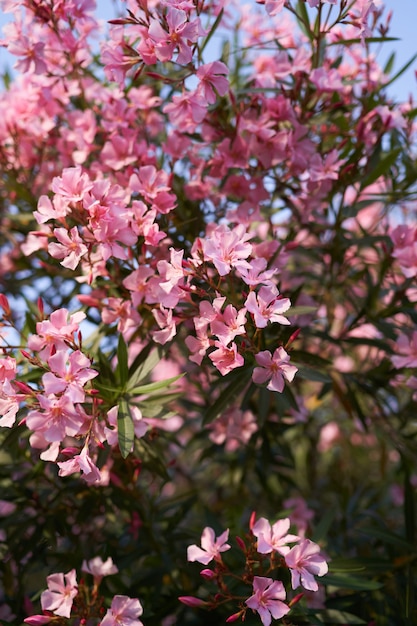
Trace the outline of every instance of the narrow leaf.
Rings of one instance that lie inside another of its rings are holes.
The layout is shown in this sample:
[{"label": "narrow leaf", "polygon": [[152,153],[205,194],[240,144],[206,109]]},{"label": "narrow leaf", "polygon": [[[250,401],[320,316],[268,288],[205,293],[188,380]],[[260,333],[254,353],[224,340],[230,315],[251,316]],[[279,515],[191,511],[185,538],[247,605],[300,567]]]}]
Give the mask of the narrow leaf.
[{"label": "narrow leaf", "polygon": [[397,148],[382,156],[376,166],[372,168],[371,172],[367,175],[366,175],[361,184],[361,190],[362,190],[369,186],[379,178],[388,172],[391,166],[396,162],[399,155],[401,151],[401,148]]},{"label": "narrow leaf", "polygon": [[311,368],[306,366],[298,366],[297,363],[292,363],[298,367],[297,377],[300,378],[316,382],[330,383],[332,381],[331,377],[327,374]]},{"label": "narrow leaf", "polygon": [[321,621],[321,623],[328,624],[342,624],[345,626],[367,624],[367,622],[356,616],[350,613],[343,611],[332,609],[328,609],[323,611],[316,615]]},{"label": "narrow leaf", "polygon": [[384,88],[386,88],[397,80],[402,74],[408,70],[417,58],[417,52],[388,82],[384,84]]},{"label": "narrow leaf", "polygon": [[251,367],[242,371],[241,370],[232,372],[230,376],[230,384],[222,391],[217,399],[206,412],[203,422],[205,424],[209,423],[215,419],[219,415],[224,412],[229,405],[237,399],[251,378],[252,372]]},{"label": "narrow leaf", "polygon": [[121,385],[124,386],[128,379],[128,353],[127,346],[121,333],[119,336],[117,351],[117,360],[116,375]]},{"label": "narrow leaf", "polygon": [[174,377],[164,380],[146,384],[140,386],[128,387],[127,392],[131,395],[135,395],[148,394],[169,387],[173,383],[181,378],[186,374],[181,374]]},{"label": "narrow leaf", "polygon": [[162,358],[164,354],[164,348],[160,346],[156,346],[150,342],[134,360],[129,370],[129,383],[130,387],[136,386],[141,380],[145,379],[156,366]]},{"label": "narrow leaf", "polygon": [[126,458],[132,450],[134,441],[134,426],[130,411],[128,402],[124,399],[122,399],[119,404],[118,411],[117,426],[118,424],[118,437],[119,447],[122,457]]},{"label": "narrow leaf", "polygon": [[200,57],[208,44],[218,27],[222,19],[224,11],[223,7],[219,13],[208,34],[204,41],[204,42],[200,50]]},{"label": "narrow leaf", "polygon": [[322,584],[342,589],[363,590],[375,590],[383,587],[383,584],[376,581],[370,580],[364,578],[349,576],[340,573],[335,575],[331,574],[324,576],[321,580]]}]

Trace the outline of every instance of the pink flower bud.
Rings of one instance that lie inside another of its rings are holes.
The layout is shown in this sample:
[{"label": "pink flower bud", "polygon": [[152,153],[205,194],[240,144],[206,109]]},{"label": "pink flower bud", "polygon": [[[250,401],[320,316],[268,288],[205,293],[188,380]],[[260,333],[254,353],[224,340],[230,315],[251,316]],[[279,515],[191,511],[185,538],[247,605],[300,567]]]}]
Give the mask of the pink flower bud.
[{"label": "pink flower bud", "polygon": [[15,381],[17,380],[13,381],[14,385],[16,386],[19,391],[25,394],[33,395],[34,393],[33,389],[30,388],[27,384],[20,381]]},{"label": "pink flower bud", "polygon": [[298,594],[287,604],[291,607],[298,603],[304,595],[304,593],[300,593]]},{"label": "pink flower bud", "polygon": [[79,451],[79,449],[75,447],[67,447],[63,449],[62,448],[61,453],[67,456],[72,456],[78,453]]},{"label": "pink flower bud", "polygon": [[292,333],[285,346],[286,348],[292,343],[296,340],[301,331],[301,328],[298,328]]},{"label": "pink flower bud", "polygon": [[47,623],[50,622],[53,616],[37,615],[33,615],[33,616],[23,619],[24,623],[28,624],[31,626],[39,626]]},{"label": "pink flower bud", "polygon": [[5,316],[7,317],[11,315],[11,310],[8,299],[7,298],[4,294],[0,294],[0,307],[3,308]]},{"label": "pink flower bud", "polygon": [[207,606],[207,602],[204,601],[198,598],[190,596],[182,596],[178,598],[179,601],[187,606],[194,607],[192,608],[197,608]]},{"label": "pink flower bud", "polygon": [[[237,621],[242,615],[242,611],[240,611],[230,616],[226,619],[226,623],[231,623]],[[242,620],[243,622],[243,619]]]},{"label": "pink flower bud", "polygon": [[210,580],[214,578],[215,577],[215,573],[210,569],[208,568],[204,568],[206,569],[201,570],[200,575],[204,578],[208,580]]},{"label": "pink flower bud", "polygon": [[238,536],[236,536],[236,542],[241,550],[245,553],[246,553],[246,546],[243,540]]},{"label": "pink flower bud", "polygon": [[256,513],[254,510],[251,514],[249,522],[249,527],[251,531],[252,531],[256,521]]}]

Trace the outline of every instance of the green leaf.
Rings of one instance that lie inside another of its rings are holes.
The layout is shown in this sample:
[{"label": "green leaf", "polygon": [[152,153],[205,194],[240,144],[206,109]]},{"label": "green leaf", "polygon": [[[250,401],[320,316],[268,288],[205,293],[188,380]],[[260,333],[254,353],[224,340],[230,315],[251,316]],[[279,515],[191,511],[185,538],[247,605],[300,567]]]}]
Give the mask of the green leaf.
[{"label": "green leaf", "polygon": [[318,623],[329,624],[342,624],[345,626],[360,624],[367,624],[367,622],[356,616],[350,613],[343,611],[332,609],[328,609],[323,611],[317,612],[315,613],[315,617],[319,619]]},{"label": "green leaf", "polygon": [[186,374],[181,374],[174,377],[164,380],[133,387],[128,386],[127,393],[131,395],[139,395],[152,393],[159,390],[167,388],[173,383],[181,378]]},{"label": "green leaf", "polygon": [[415,547],[403,538],[387,530],[383,530],[379,528],[370,527],[368,528],[361,528],[360,532],[365,535],[382,541],[387,544],[395,546],[400,549],[407,553],[411,553],[415,551]]},{"label": "green leaf", "polygon": [[332,381],[331,377],[327,374],[311,368],[307,366],[300,366],[296,363],[292,363],[298,367],[298,371],[296,375],[299,378],[308,380],[316,382],[330,383]]},{"label": "green leaf", "polygon": [[119,449],[123,458],[126,458],[132,450],[134,439],[134,427],[133,420],[131,416],[129,404],[125,399],[121,399],[118,408],[118,416],[117,420]]},{"label": "green leaf", "polygon": [[402,74],[408,70],[417,58],[417,52],[388,82],[384,84],[384,89],[385,89],[399,78]]},{"label": "green leaf", "polygon": [[317,312],[318,308],[317,306],[306,306],[308,305],[303,306],[299,305],[301,306],[295,306],[291,307],[287,314],[288,318],[289,317],[297,315],[302,315]]},{"label": "green leaf", "polygon": [[[350,39],[344,39],[326,43],[327,46],[343,45],[358,44],[362,44],[362,39],[358,38],[352,38]],[[388,42],[399,41],[400,39],[396,37],[369,37],[363,39],[367,43],[381,43]],[[387,85],[385,82],[384,87]]]},{"label": "green leaf", "polygon": [[383,73],[387,76],[391,73],[392,70],[394,65],[396,53],[394,52],[392,52],[385,65],[383,69]]},{"label": "green leaf", "polygon": [[374,167],[372,169],[368,175],[366,175],[362,181],[360,189],[362,190],[369,186],[379,178],[387,173],[391,166],[397,162],[397,158],[403,149],[397,148],[385,154],[379,160],[378,164]]},{"label": "green leaf", "polygon": [[224,9],[222,8],[219,13],[208,34],[204,41],[204,42],[200,50],[200,57],[217,29],[222,19],[224,13]]},{"label": "green leaf", "polygon": [[144,417],[158,417],[162,419],[167,419],[172,416],[178,414],[166,409],[167,405],[178,398],[183,394],[174,391],[173,393],[161,394],[149,398],[145,400],[141,400],[139,406],[141,412]]},{"label": "green leaf", "polygon": [[299,20],[300,27],[304,33],[309,39],[310,41],[314,41],[314,35],[311,30],[310,25],[310,18],[306,8],[304,0],[300,1],[300,0],[297,3],[296,9]]},{"label": "green leaf", "polygon": [[361,590],[376,590],[382,588],[383,584],[376,581],[370,580],[363,578],[345,575],[345,574],[340,573],[338,574],[328,574],[320,579],[325,586],[331,586],[342,589]]},{"label": "green leaf", "polygon": [[[353,572],[369,575],[370,573],[375,574],[383,572],[391,572],[394,566],[392,562],[389,560],[381,558],[340,558],[342,557],[332,559],[331,564],[331,573],[344,573]],[[312,538],[316,541],[315,537]]]},{"label": "green leaf", "polygon": [[145,379],[148,375],[156,366],[162,358],[166,350],[161,346],[149,343],[140,353],[135,359],[129,370],[129,387],[136,386],[141,380]]},{"label": "green leaf", "polygon": [[252,368],[248,368],[243,370],[237,369],[235,370],[225,377],[225,380],[230,381],[227,387],[221,391],[219,396],[206,412],[203,421],[203,425],[211,422],[228,408],[239,396],[246,386],[250,379],[252,374]]},{"label": "green leaf", "polygon": [[[315,526],[314,533],[311,539],[315,542],[318,543],[327,536],[328,531],[332,524],[335,518],[336,514],[336,510],[330,507],[326,512],[321,519],[316,528]],[[333,570],[333,560],[332,562],[332,572]]]},{"label": "green leaf", "polygon": [[119,336],[117,351],[117,361],[118,361],[115,373],[122,387],[124,386],[128,379],[129,368],[128,367],[128,353],[127,346],[121,333]]}]

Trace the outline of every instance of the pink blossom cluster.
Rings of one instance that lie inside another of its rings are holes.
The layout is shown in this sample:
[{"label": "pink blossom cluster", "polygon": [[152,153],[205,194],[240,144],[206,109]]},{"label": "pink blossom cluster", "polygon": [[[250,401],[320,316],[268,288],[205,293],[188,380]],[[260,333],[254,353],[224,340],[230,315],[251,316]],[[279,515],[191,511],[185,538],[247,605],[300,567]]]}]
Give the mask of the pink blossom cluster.
[{"label": "pink blossom cluster", "polygon": [[[287,595],[283,581],[262,574],[274,574],[282,567],[287,567],[291,576],[291,586],[294,591],[301,586],[308,592],[317,592],[319,588],[315,577],[325,575],[328,571],[327,562],[320,552],[320,546],[308,539],[289,533],[291,522],[289,518],[281,519],[272,524],[265,518],[260,517],[257,521],[251,520],[251,532],[246,543],[239,537],[235,538],[246,559],[245,572],[241,575],[235,571],[229,572],[221,554],[228,551],[232,546],[228,543],[229,533],[228,529],[217,537],[213,529],[209,527],[204,528],[201,538],[201,547],[194,544],[188,547],[187,552],[188,561],[201,563],[205,566],[214,561],[214,569],[205,568],[201,572],[202,579],[217,583],[219,591],[210,601],[204,601],[192,596],[183,596],[179,600],[187,606],[213,608],[220,602],[239,602],[239,610],[228,618],[226,622],[233,622],[239,619],[244,620],[248,608],[258,613],[263,626],[270,626],[272,619],[279,619],[290,612],[292,606],[301,599],[303,594],[299,594],[287,603],[285,602]],[[228,589],[226,579],[228,574],[241,580],[246,584],[252,583],[252,595],[242,602],[241,597]],[[264,563],[266,556],[269,563]]]},{"label": "pink blossom cluster", "polygon": [[[79,297],[84,303],[98,307],[104,324],[116,324],[127,342],[144,320],[142,309],[151,309],[155,324],[149,330],[154,341],[164,346],[177,335],[177,325],[189,318],[194,322],[195,336],[186,336],[185,343],[190,351],[190,360],[199,366],[206,355],[223,376],[245,363],[244,353],[251,355],[257,348],[252,339],[257,329],[263,329],[272,324],[288,325],[290,321],[283,315],[290,307],[290,300],[281,295],[273,279],[277,270],[267,269],[268,259],[259,255],[250,240],[254,237],[243,223],[232,226],[224,224],[207,229],[207,236],[194,242],[189,258],[184,258],[184,250],[163,246],[169,258],[160,258],[155,249],[167,235],[159,229],[157,218],[174,210],[176,202],[166,174],[149,164],[133,171],[126,189],[102,179],[92,181],[80,166],[64,169],[62,176],[53,178],[52,188],[55,194],[52,201],[45,195],[40,198],[35,216],[40,225],[52,221],[63,225],[45,232],[34,231],[24,247],[26,255],[42,246],[67,269],[74,270],[81,264],[81,275],[77,280],[89,283],[98,278],[112,280],[105,264],[111,260],[123,266],[127,275],[122,282],[124,288],[123,297],[110,296],[99,301],[92,297]],[[258,383],[269,381],[268,389],[282,392],[285,379],[291,383],[297,370],[289,361],[289,356],[282,346],[272,354],[268,350],[255,355],[259,366],[254,373],[254,381]],[[227,300],[228,285],[232,279],[243,296],[239,308]],[[133,261],[129,251],[141,238],[143,263]],[[70,227],[66,225],[76,220],[79,225]],[[206,294],[212,298],[203,297],[203,284]]]},{"label": "pink blossom cluster", "polygon": [[[106,472],[98,468],[95,462],[98,450],[105,442],[111,447],[118,447],[117,424],[118,406],[107,411],[102,409],[90,381],[98,376],[98,371],[91,367],[92,361],[82,350],[82,342],[79,325],[86,315],[81,312],[71,314],[65,309],[58,309],[46,318],[36,324],[36,334],[32,334],[27,341],[27,346],[31,352],[21,351],[26,362],[44,371],[36,388],[19,381],[15,359],[6,356],[0,360],[1,391],[0,404],[2,415],[0,425],[11,428],[15,422],[20,404],[26,405],[26,414],[20,423],[24,423],[31,432],[29,442],[32,448],[42,450],[40,458],[45,461],[57,462],[60,477],[80,472],[87,483],[102,483],[106,480]],[[148,429],[138,408],[132,406],[132,417],[135,435],[140,438]]]},{"label": "pink blossom cluster", "polygon": [[93,576],[94,584],[90,594],[86,594],[85,582],[77,583],[77,576],[75,568],[65,574],[61,573],[53,574],[47,577],[48,589],[42,592],[41,599],[42,615],[33,615],[23,621],[32,626],[39,626],[54,621],[54,616],[66,618],[79,617],[92,619],[96,618],[95,622],[101,626],[144,626],[138,618],[144,613],[140,600],[121,595],[114,596],[103,618],[98,617],[104,612],[102,605],[103,598],[98,595],[98,588],[103,577],[118,573],[118,569],[114,564],[110,556],[105,562],[99,556],[88,561],[84,561],[81,570]]}]

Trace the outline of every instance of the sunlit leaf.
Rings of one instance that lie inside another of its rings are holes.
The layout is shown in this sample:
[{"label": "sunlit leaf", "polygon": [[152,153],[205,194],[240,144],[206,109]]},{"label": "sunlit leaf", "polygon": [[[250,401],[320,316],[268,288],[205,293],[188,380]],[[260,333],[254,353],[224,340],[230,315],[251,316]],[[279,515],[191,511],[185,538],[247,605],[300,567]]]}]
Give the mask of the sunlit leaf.
[{"label": "sunlit leaf", "polygon": [[132,450],[134,441],[134,424],[131,415],[128,402],[123,399],[119,402],[117,422],[119,447],[122,457],[126,458]]}]

